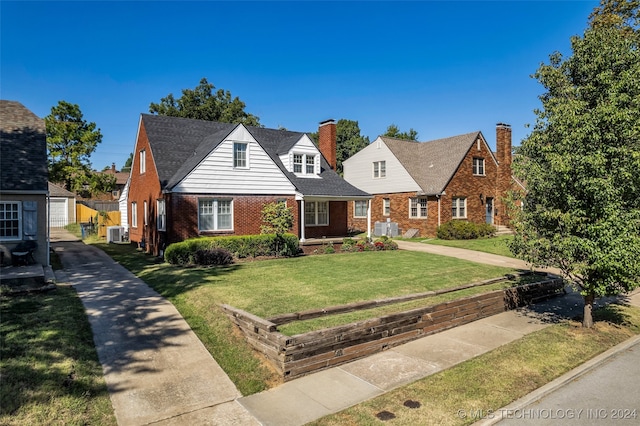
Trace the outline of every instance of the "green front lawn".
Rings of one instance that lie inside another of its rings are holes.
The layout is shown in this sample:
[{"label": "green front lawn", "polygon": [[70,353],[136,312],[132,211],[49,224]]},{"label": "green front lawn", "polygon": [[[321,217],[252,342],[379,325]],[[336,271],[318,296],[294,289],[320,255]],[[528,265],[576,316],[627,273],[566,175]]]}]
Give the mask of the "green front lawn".
[{"label": "green front lawn", "polygon": [[115,425],[116,421],[100,364],[94,346],[92,333],[81,302],[72,288],[60,286],[57,290],[46,293],[0,298],[0,376],[0,425]]},{"label": "green front lawn", "polygon": [[[506,268],[477,264],[457,259],[417,252],[399,251],[366,252],[311,256],[238,263],[227,267],[211,268],[187,268],[175,267],[137,251],[130,245],[96,244],[173,303],[242,393],[246,395],[264,390],[280,380],[256,356],[219,308],[219,304],[228,304],[264,318],[274,315],[422,292],[451,287],[501,276],[514,270]],[[326,323],[312,326],[323,327]]]},{"label": "green front lawn", "polygon": [[511,240],[514,237],[510,235],[501,235],[496,237],[486,238],[482,238],[470,240],[444,240],[438,239],[420,240],[420,242],[430,244],[446,246],[478,251],[509,257],[515,257],[511,252],[507,246],[507,242]]}]

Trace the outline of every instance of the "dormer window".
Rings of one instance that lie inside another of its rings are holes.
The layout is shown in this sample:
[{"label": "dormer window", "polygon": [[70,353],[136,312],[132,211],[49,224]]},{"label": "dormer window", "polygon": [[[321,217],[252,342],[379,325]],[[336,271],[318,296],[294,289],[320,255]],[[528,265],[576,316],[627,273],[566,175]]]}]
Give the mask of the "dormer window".
[{"label": "dormer window", "polygon": [[297,154],[295,152],[292,156],[292,164],[293,172],[298,175],[305,176],[315,176],[317,171],[317,163],[319,160],[319,156],[312,154]]}]

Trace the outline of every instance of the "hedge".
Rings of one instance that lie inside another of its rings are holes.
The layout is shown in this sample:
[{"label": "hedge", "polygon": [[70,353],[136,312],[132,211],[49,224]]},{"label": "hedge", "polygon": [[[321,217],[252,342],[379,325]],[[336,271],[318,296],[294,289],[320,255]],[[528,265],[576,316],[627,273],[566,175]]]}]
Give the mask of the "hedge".
[{"label": "hedge", "polygon": [[241,258],[265,256],[281,256],[285,257],[297,255],[299,251],[299,240],[294,234],[286,234],[279,236],[272,234],[257,235],[212,237],[198,237],[169,245],[165,251],[165,260],[171,264],[182,265],[200,265],[223,264],[227,263],[209,263],[224,261],[225,255],[218,250],[224,250],[231,256],[235,258]]},{"label": "hedge", "polygon": [[445,223],[438,227],[437,232],[437,236],[439,239],[450,240],[461,240],[476,239],[482,237],[486,237],[495,236],[496,228],[489,224],[478,224],[466,221],[454,220]]}]

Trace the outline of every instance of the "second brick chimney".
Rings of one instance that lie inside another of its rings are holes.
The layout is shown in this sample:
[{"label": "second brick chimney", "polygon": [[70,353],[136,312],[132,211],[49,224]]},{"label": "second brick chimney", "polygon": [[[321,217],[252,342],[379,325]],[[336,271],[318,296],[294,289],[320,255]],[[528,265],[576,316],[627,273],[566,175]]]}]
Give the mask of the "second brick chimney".
[{"label": "second brick chimney", "polygon": [[336,170],[337,164],[337,142],[336,121],[332,119],[319,122],[318,139],[319,150],[322,154],[333,170]]},{"label": "second brick chimney", "polygon": [[512,162],[512,133],[510,125],[502,123],[496,123],[496,157],[499,163],[498,176],[498,189],[499,193],[504,193],[510,189],[512,172],[511,168]]}]

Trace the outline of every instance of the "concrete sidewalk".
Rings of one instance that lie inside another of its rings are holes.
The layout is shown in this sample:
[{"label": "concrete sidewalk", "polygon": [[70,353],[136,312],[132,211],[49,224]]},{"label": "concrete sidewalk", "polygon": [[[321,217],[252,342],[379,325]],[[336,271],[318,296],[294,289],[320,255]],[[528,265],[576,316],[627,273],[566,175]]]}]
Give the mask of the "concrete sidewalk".
[{"label": "concrete sidewalk", "polygon": [[64,266],[64,271],[56,271],[57,282],[73,285],[85,307],[92,329],[98,356],[102,366],[117,421],[120,426],[153,424],[164,425],[206,424],[211,425],[254,425],[258,424],[236,400],[241,394],[196,336],[174,306],[126,269],[115,262],[100,249],[83,243],[66,241],[52,244]]}]

